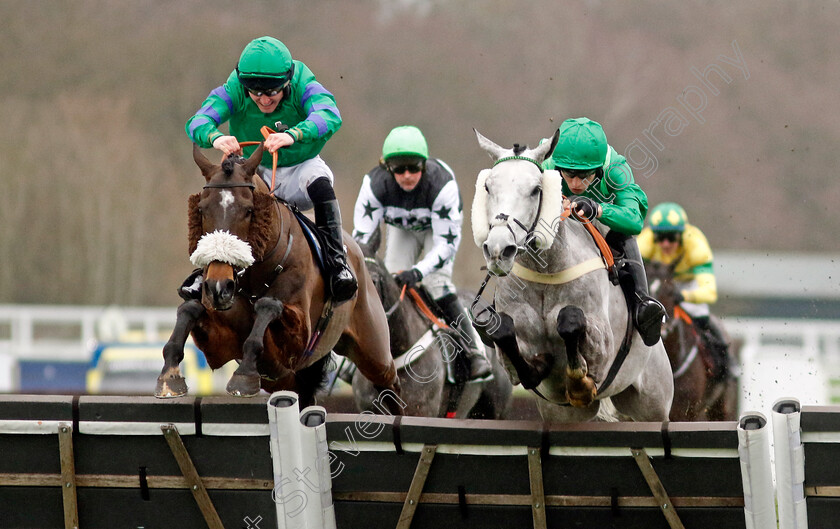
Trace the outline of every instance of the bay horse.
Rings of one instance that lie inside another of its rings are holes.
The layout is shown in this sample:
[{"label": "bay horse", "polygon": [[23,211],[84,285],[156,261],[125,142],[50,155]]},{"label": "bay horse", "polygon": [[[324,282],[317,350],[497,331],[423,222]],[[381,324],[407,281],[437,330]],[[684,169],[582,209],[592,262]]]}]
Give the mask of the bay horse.
[{"label": "bay horse", "polygon": [[159,397],[175,397],[187,394],[187,386],[179,370],[184,344],[189,334],[204,353],[211,368],[216,369],[233,359],[240,363],[227,385],[227,392],[235,396],[254,396],[260,391],[292,390],[298,393],[302,406],[312,404],[322,379],[330,350],[351,359],[379,390],[393,392],[394,398],[387,401],[390,410],[400,412],[394,404],[400,386],[389,350],[386,316],[363,262],[361,250],[349,234],[343,234],[349,262],[359,283],[357,296],[335,307],[325,294],[324,279],[300,223],[289,206],[273,197],[264,181],[255,174],[264,149],[262,143],[249,158],[231,157],[216,166],[194,144],[193,157],[205,180],[202,191],[189,197],[189,248],[192,263],[204,270],[199,299],[188,299],[178,307],[175,328],[163,349],[164,365],[154,393]]},{"label": "bay horse", "polygon": [[[674,297],[679,288],[674,279],[674,266],[659,262],[646,262],[645,267],[649,280],[651,295],[659,299],[665,308],[669,318],[662,328],[662,341],[665,346],[674,376],[674,398],[669,417],[669,421],[737,421],[738,379],[731,373],[723,378],[713,378],[712,373],[713,361],[707,345],[691,322],[690,317],[684,310],[678,309],[674,302]],[[741,341],[727,340],[729,344],[729,354],[737,360]],[[722,324],[714,315],[710,315],[722,329]]]},{"label": "bay horse", "polygon": [[[641,421],[666,421],[673,396],[673,380],[663,343],[646,346],[634,328],[622,288],[612,282],[593,233],[564,210],[560,172],[543,170],[542,162],[553,152],[560,131],[534,148],[517,144],[511,149],[503,148],[475,131],[480,146],[494,161],[492,168],[479,172],[472,212],[472,225],[476,244],[482,249],[489,273],[482,290],[493,275],[498,278],[493,310],[476,315],[478,329],[495,344],[514,383],[520,383],[539,397],[535,401],[544,420],[566,422],[611,418]],[[590,221],[600,234],[608,229],[597,221]]]},{"label": "bay horse", "polygon": [[[381,232],[377,228],[368,244],[361,244],[368,270],[388,316],[391,351],[397,365],[400,381],[401,397],[407,405],[403,414],[416,416],[482,419],[505,419],[512,405],[512,386],[494,350],[488,348],[487,353],[493,369],[494,377],[479,381],[466,381],[470,367],[456,351],[460,344],[449,331],[444,330],[423,313],[413,297],[402,291],[382,260],[375,255],[381,242]],[[372,410],[371,405],[377,395],[374,386],[357,372],[353,378],[352,384],[355,402],[359,410]],[[459,291],[459,297],[468,305],[473,299],[465,292]]]}]

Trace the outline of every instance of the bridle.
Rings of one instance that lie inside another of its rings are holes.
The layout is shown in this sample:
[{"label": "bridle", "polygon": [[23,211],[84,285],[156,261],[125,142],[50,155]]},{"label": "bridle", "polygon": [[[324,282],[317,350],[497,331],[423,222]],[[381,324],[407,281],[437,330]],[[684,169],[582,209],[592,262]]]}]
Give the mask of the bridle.
[{"label": "bridle", "polygon": [[[524,250],[526,245],[533,240],[532,236],[538,224],[542,208],[543,191],[542,186],[539,186],[538,207],[533,221],[530,227],[526,227],[525,224],[516,218],[504,213],[497,214],[494,220],[500,220],[500,223],[494,224],[491,220],[490,227],[491,229],[498,226],[503,222],[505,227],[509,230],[517,247],[517,251]],[[544,171],[540,163],[535,159],[523,156],[515,155],[498,158],[494,163],[493,167],[507,161],[518,160],[528,161],[536,166],[542,175]],[[520,243],[517,238],[516,234],[510,224],[511,221],[521,228],[525,233],[524,242]]]},{"label": "bridle", "polygon": [[[293,235],[290,229],[285,253],[280,262],[274,269],[271,276],[264,283],[266,292],[284,269],[284,266],[291,252],[293,240]],[[283,238],[284,224],[284,217],[280,209],[280,200],[278,199],[273,202],[277,209],[281,224],[280,227],[277,240],[272,250],[261,258],[260,262],[266,262],[273,256],[279,247],[280,243]],[[222,182],[224,183],[206,184],[202,189],[248,188],[253,192],[256,187],[254,183],[250,182]],[[239,293],[243,293],[243,289],[239,287],[239,283],[238,278],[244,274],[246,270],[245,268],[236,269],[238,268],[231,265],[234,270],[234,289]],[[265,294],[246,294],[246,297],[252,302]]]}]

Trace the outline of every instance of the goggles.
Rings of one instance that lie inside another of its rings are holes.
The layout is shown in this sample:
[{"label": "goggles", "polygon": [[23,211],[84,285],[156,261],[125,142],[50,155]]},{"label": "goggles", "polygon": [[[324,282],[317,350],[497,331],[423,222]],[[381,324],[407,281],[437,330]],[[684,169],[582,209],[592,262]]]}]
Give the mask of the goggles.
[{"label": "goggles", "polygon": [[654,234],[654,242],[661,242],[666,241],[671,242],[675,242],[679,240],[681,234],[678,232],[662,232]]},{"label": "goggles", "polygon": [[563,176],[570,179],[577,178],[584,180],[589,178],[595,175],[597,169],[593,170],[580,170],[562,169],[561,167],[560,171]]},{"label": "goggles", "polygon": [[407,172],[413,173],[417,173],[422,171],[422,164],[416,163],[412,164],[406,164],[395,166],[389,166],[389,171],[393,174],[401,174]]},{"label": "goggles", "polygon": [[269,97],[273,97],[282,92],[288,86],[289,82],[287,81],[280,86],[270,89],[257,89],[245,88],[249,93],[257,97],[267,96]]}]

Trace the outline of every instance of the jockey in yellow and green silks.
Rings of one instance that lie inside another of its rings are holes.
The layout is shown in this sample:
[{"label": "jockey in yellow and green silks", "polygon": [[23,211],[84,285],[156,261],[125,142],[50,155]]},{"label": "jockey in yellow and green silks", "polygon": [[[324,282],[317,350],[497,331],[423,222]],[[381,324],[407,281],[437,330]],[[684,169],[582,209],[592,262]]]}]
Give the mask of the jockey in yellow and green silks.
[{"label": "jockey in yellow and green silks", "polygon": [[644,228],[637,239],[643,260],[663,263],[674,267],[674,279],[678,288],[674,301],[690,315],[693,323],[708,346],[715,364],[713,372],[716,377],[723,377],[728,371],[728,345],[721,329],[711,320],[709,306],[718,300],[717,286],[713,268],[713,254],[707,239],[701,230],[688,222],[685,210],[678,203],[666,202],[657,205],[651,212],[649,219],[650,226]]},{"label": "jockey in yellow and green silks", "polygon": [[623,255],[619,276],[621,286],[633,307],[634,322],[645,344],[654,345],[660,338],[661,324],[666,313],[661,304],[649,295],[647,281],[641,256],[634,236],[642,230],[648,206],[647,195],[634,181],[632,171],[624,156],[619,155],[608,143],[603,129],[599,123],[584,117],[564,121],[559,130],[558,142],[551,157],[544,162],[544,169],[558,169],[562,177],[563,194],[579,218],[597,220],[610,229],[605,238],[610,247]]},{"label": "jockey in yellow and green silks", "polygon": [[[325,237],[329,291],[337,303],[352,298],[357,291],[357,281],[347,264],[342,237],[341,215],[333,186],[334,177],[330,168],[319,154],[326,143],[341,126],[342,120],[333,94],[317,81],[313,73],[303,62],[293,59],[286,45],[272,37],[265,36],[253,40],[243,49],[236,67],[224,84],[212,90],[196,113],[185,124],[186,133],[193,142],[203,148],[216,148],[226,155],[239,154],[250,155],[257,146],[241,146],[240,142],[263,141],[261,130],[264,125],[276,131],[264,140],[265,151],[258,173],[271,186],[272,153],[276,153],[278,158],[275,195],[304,211],[314,208],[315,222]],[[182,297],[195,290],[194,273],[181,288]],[[229,134],[225,134],[218,127],[229,121]]]}]

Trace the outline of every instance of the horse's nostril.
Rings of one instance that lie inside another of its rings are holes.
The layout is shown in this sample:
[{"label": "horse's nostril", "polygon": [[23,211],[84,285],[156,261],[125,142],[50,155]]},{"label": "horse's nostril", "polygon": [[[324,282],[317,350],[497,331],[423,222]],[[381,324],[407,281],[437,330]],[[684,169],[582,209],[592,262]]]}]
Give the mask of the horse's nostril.
[{"label": "horse's nostril", "polygon": [[502,251],[502,257],[506,259],[512,259],[516,254],[517,250],[516,246],[512,245],[508,246],[506,246]]},{"label": "horse's nostril", "polygon": [[489,258],[490,254],[489,247],[487,243],[485,242],[482,246],[482,250],[485,258]]}]

